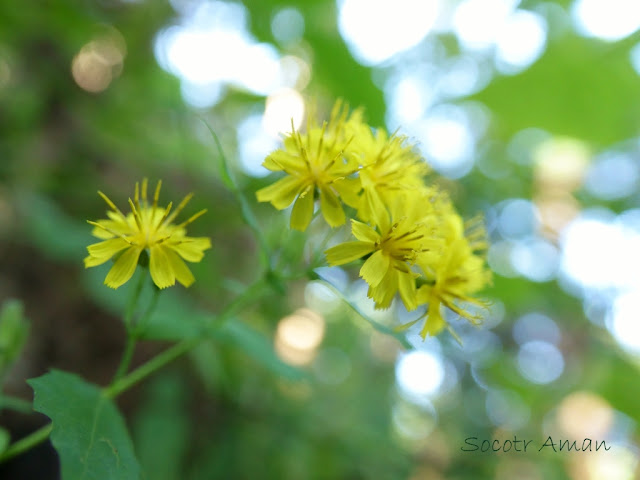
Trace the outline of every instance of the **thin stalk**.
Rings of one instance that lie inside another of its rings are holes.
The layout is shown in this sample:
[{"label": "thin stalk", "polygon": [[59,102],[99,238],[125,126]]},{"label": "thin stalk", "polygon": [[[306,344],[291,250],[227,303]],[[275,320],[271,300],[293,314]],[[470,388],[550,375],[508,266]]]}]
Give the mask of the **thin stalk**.
[{"label": "thin stalk", "polygon": [[44,426],[22,439],[9,446],[5,451],[0,454],[0,463],[16,456],[32,448],[46,440],[49,436],[53,428],[52,423]]},{"label": "thin stalk", "polygon": [[146,269],[142,269],[142,271],[139,275],[135,286],[129,299],[127,307],[125,313],[124,318],[124,322],[127,332],[131,330],[133,316],[144,284]]},{"label": "thin stalk", "polygon": [[4,394],[0,394],[0,410],[6,409],[28,414],[33,412],[33,408],[31,402],[15,397],[8,396]]},{"label": "thin stalk", "polygon": [[134,335],[128,334],[127,338],[127,342],[118,368],[114,377],[113,383],[120,379],[127,371],[131,362],[135,348],[136,342],[136,338]]},{"label": "thin stalk", "polygon": [[410,348],[411,346],[404,336],[390,328],[374,320],[360,309],[360,308],[349,300],[344,293],[330,283],[325,280],[321,280],[321,283],[327,287],[345,303],[348,307],[362,318],[371,324],[376,330],[394,337],[406,348]]},{"label": "thin stalk", "polygon": [[244,221],[252,231],[260,247],[260,261],[265,268],[270,268],[270,264],[271,252],[267,242],[259,226],[256,218],[247,199],[233,177],[229,165],[229,163],[225,155],[218,137],[206,120],[201,119],[210,132],[213,138],[221,160],[220,171],[221,179],[225,185],[235,196],[241,208],[241,215]]},{"label": "thin stalk", "polygon": [[[184,340],[167,349],[127,375],[114,381],[110,386],[106,387],[103,391],[108,398],[113,398],[135,385],[164,366],[191,350],[208,338],[207,336],[197,338]],[[266,284],[264,279],[260,279],[248,287],[245,292],[232,301],[219,315],[215,317],[215,326],[219,327],[223,325],[241,309],[248,304],[256,300],[260,297],[260,292]]]},{"label": "thin stalk", "polygon": [[196,339],[184,340],[174,345],[151,359],[127,375],[115,381],[108,387],[103,390],[103,394],[109,398],[113,398],[124,392],[164,366],[191,350],[203,340],[201,337]]}]

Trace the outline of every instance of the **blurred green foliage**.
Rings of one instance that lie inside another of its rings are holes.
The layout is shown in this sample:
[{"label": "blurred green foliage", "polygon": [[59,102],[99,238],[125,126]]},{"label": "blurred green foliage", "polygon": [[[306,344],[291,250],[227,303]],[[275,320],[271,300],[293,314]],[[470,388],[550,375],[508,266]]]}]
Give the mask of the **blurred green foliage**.
[{"label": "blurred green foliage", "polygon": [[[55,419],[71,408],[85,426],[93,422],[91,407],[103,400],[94,384],[107,385],[125,341],[120,320],[132,285],[113,292],[102,285],[108,266],[85,271],[82,264],[92,229],[84,220],[101,218],[106,207],[95,191],[105,191],[122,208],[139,178],[163,179],[163,199],[176,199],[193,190],[196,194],[189,209],[209,208],[208,214],[193,225],[193,236],[211,236],[213,247],[202,262],[191,266],[197,281],[187,292],[179,287],[164,293],[133,362],[137,366],[175,340],[207,337],[197,349],[118,400],[134,445],[128,445],[121,416],[110,401],[100,423],[133,473],[109,478],[136,478],[137,458],[144,478],[156,480],[230,478],[325,479],[581,479],[571,456],[536,453],[524,455],[461,452],[465,438],[530,438],[541,444],[552,429],[558,407],[573,391],[591,391],[609,404],[625,422],[628,442],[637,445],[636,424],[640,422],[638,360],[622,352],[605,329],[585,319],[582,301],[566,294],[555,280],[540,283],[497,275],[487,296],[495,301],[498,320],[489,330],[458,325],[468,342],[462,349],[446,334],[439,338],[441,353],[455,371],[453,387],[427,407],[402,396],[395,383],[394,360],[402,345],[390,335],[381,334],[338,297],[325,315],[326,331],[320,352],[340,351],[349,361],[342,381],[324,378],[318,362],[305,366],[291,365],[274,351],[278,320],[306,305],[307,272],[318,266],[321,228],[307,235],[288,231],[286,214],[255,202],[254,192],[271,180],[247,176],[239,166],[236,128],[247,115],[264,110],[265,98],[230,86],[220,102],[210,109],[190,109],[181,97],[179,80],[157,64],[153,42],[160,30],[177,22],[177,13],[169,3],[142,1],[73,2],[56,0],[24,7],[14,2],[0,2],[0,300],[19,298],[33,323],[27,348],[5,386],[5,392],[29,400],[31,392],[24,382],[53,368],[81,369],[85,380],[57,371],[34,381],[36,409]],[[534,162],[514,162],[507,145],[515,133],[529,127],[579,139],[595,152],[636,138],[640,124],[640,81],[628,58],[638,35],[613,43],[580,37],[569,28],[550,38],[545,52],[530,68],[512,76],[495,74],[483,90],[450,103],[481,102],[492,120],[476,152],[476,164],[489,162],[504,174],[492,179],[477,169],[458,181],[440,180],[451,192],[460,210],[468,216],[510,198],[532,198],[538,193]],[[338,96],[364,108],[372,125],[383,125],[387,106],[375,79],[393,73],[393,65],[370,68],[356,63],[338,32],[334,0],[296,2],[307,23],[301,49],[309,55],[313,76],[303,95],[318,99],[322,111]],[[560,379],[543,386],[527,381],[518,370],[512,322],[532,310],[553,317],[561,331],[564,371]],[[127,49],[121,71],[103,92],[91,93],[79,87],[70,70],[74,58],[89,41],[115,31]],[[253,212],[280,277],[268,277],[253,304],[216,324],[216,316],[264,274],[259,243],[242,218],[242,207]],[[269,26],[273,13],[292,4],[275,0],[246,1],[251,31],[259,41],[277,44]],[[514,431],[494,423],[487,413],[488,392],[499,391],[529,413]],[[638,193],[619,201],[605,202],[578,188],[573,194],[579,208],[598,205],[617,211],[638,206]],[[203,120],[217,133],[238,188],[235,194],[220,169],[222,157]],[[58,449],[66,478],[73,479],[80,460],[71,458],[54,433],[52,442]],[[451,33],[432,34],[425,42],[438,42],[449,59],[460,51]],[[78,396],[58,398],[49,381],[62,374]],[[14,303],[0,317],[0,343],[18,313]],[[21,431],[24,420],[5,411],[2,418],[10,429]],[[12,361],[27,328],[22,326],[9,347]],[[544,2],[527,1],[523,7],[532,10]],[[41,472],[37,478],[55,478],[55,472]],[[475,351],[473,338],[486,339]],[[151,293],[143,291],[143,306]]]}]

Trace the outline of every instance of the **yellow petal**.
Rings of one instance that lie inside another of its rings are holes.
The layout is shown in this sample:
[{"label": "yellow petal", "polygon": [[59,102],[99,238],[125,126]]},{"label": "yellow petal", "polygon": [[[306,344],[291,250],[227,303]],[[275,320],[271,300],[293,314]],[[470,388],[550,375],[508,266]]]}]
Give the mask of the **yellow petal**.
[{"label": "yellow petal", "polygon": [[374,248],[372,243],[359,241],[354,241],[352,242],[346,242],[335,246],[329,249],[325,252],[329,265],[333,266],[342,265],[358,259],[372,252]]},{"label": "yellow petal", "polygon": [[174,244],[170,243],[167,246],[171,248],[181,256],[185,260],[192,262],[200,262],[204,255],[203,251],[211,247],[211,240],[207,237],[184,237],[179,242]]},{"label": "yellow petal", "polygon": [[430,285],[421,285],[417,290],[416,296],[418,304],[422,305],[426,304],[430,302],[432,297],[434,288]]},{"label": "yellow petal", "polygon": [[150,263],[149,265],[151,277],[158,288],[163,289],[175,284],[175,273],[168,255],[164,247],[157,245],[151,248],[150,255]]},{"label": "yellow petal", "polygon": [[389,214],[387,208],[375,190],[365,190],[362,201],[361,209],[362,209],[363,218],[371,221],[378,226],[380,231],[383,235],[387,233],[391,226],[390,223]]},{"label": "yellow petal", "polygon": [[103,229],[98,227],[94,227],[91,233],[91,235],[97,238],[105,240],[108,239],[114,238],[115,235],[114,235]]},{"label": "yellow petal", "polygon": [[446,325],[446,323],[441,314],[440,307],[440,303],[437,299],[433,299],[429,304],[427,319],[421,333],[423,340],[428,335],[434,336],[441,332]]},{"label": "yellow petal", "polygon": [[302,188],[305,186],[303,180],[297,177],[292,176],[288,176],[279,180],[275,183],[261,189],[256,192],[257,200],[260,202],[271,202],[274,207],[281,210],[289,206],[294,200]]},{"label": "yellow petal", "polygon": [[87,249],[90,255],[85,260],[85,268],[102,264],[107,261],[120,251],[130,246],[126,241],[120,238],[113,238],[108,240],[87,246]]},{"label": "yellow petal", "polygon": [[373,187],[369,187],[364,189],[359,206],[358,215],[363,219],[367,221],[372,221],[377,225],[379,225],[378,218],[383,212],[386,214],[386,208],[380,197]]},{"label": "yellow petal", "polygon": [[333,185],[343,202],[351,207],[356,208],[360,201],[359,193],[361,189],[360,178],[345,178],[335,181]]},{"label": "yellow petal", "polygon": [[266,168],[272,171],[284,171],[290,174],[293,172],[304,172],[307,168],[307,164],[305,160],[299,156],[291,154],[281,150],[277,150],[268,156],[265,160],[262,165]]},{"label": "yellow petal", "polygon": [[390,260],[388,256],[383,254],[382,250],[378,250],[370,257],[365,262],[360,271],[360,276],[372,287],[376,287],[382,280],[388,271]]},{"label": "yellow petal", "polygon": [[175,252],[170,249],[166,249],[165,251],[169,259],[172,269],[175,274],[176,280],[182,284],[183,286],[188,287],[196,280],[190,270],[181,258]]},{"label": "yellow petal", "polygon": [[84,261],[85,268],[88,268],[100,265],[108,261],[110,259],[108,258],[99,258],[88,256],[86,257],[85,257],[83,261]]},{"label": "yellow petal", "polygon": [[345,215],[341,204],[337,196],[327,187],[321,187],[320,192],[321,209],[324,217],[327,222],[331,227],[336,227],[345,223]]},{"label": "yellow petal", "polygon": [[415,280],[414,275],[410,272],[406,273],[398,272],[398,287],[401,298],[407,310],[411,311],[417,308],[416,289],[415,284]]},{"label": "yellow petal", "polygon": [[390,267],[380,282],[376,287],[370,287],[367,295],[376,302],[375,309],[386,309],[390,307],[395,294],[398,290],[398,272]]},{"label": "yellow petal", "polygon": [[352,220],[352,232],[355,237],[359,240],[374,243],[380,239],[380,235],[372,228],[364,223]]},{"label": "yellow petal", "polygon": [[132,276],[135,271],[142,248],[132,246],[120,255],[108,273],[104,283],[111,288],[116,289],[128,281]]},{"label": "yellow petal", "polygon": [[305,231],[309,224],[313,216],[314,196],[313,186],[309,186],[305,191],[301,193],[295,203],[291,214],[290,225],[293,230]]}]

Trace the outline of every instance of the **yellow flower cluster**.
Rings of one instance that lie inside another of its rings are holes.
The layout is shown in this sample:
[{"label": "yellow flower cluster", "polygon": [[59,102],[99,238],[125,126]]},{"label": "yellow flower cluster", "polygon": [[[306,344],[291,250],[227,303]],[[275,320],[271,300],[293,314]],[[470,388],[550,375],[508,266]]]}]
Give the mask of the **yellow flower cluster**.
[{"label": "yellow flower cluster", "polygon": [[284,209],[295,201],[291,216],[291,228],[305,231],[313,216],[314,199],[319,196],[322,215],[331,227],[343,225],[346,220],[343,204],[350,207],[355,217],[351,219],[351,231],[356,240],[334,246],[326,251],[328,263],[333,266],[346,264],[366,257],[359,274],[369,285],[368,295],[375,301],[377,308],[388,308],[397,292],[408,311],[426,305],[426,320],[421,332],[422,337],[438,334],[447,325],[442,314],[442,307],[446,307],[474,323],[479,321],[478,317],[464,309],[464,303],[483,304],[470,296],[490,284],[491,276],[482,254],[487,248],[486,234],[481,219],[474,219],[465,225],[445,192],[424,182],[429,170],[425,161],[405,137],[397,134],[389,135],[382,127],[375,130],[365,123],[360,109],[350,114],[347,107],[337,101],[329,121],[319,125],[310,120],[306,133],[293,129],[284,140],[284,148],[269,155],[263,164],[268,170],[285,172],[287,176],[257,192],[258,201],[272,203],[277,209]]}]

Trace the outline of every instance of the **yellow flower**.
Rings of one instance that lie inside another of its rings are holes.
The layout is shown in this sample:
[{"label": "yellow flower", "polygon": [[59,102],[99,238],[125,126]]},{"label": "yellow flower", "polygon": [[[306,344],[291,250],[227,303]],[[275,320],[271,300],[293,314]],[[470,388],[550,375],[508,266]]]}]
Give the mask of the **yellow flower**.
[{"label": "yellow flower", "polygon": [[117,255],[117,259],[108,273],[104,283],[108,286],[115,289],[127,282],[132,277],[141,254],[145,249],[149,254],[149,268],[153,282],[161,289],[174,285],[176,280],[186,287],[190,286],[195,279],[183,260],[191,262],[199,262],[204,256],[203,251],[211,247],[210,239],[205,237],[187,237],[185,227],[207,211],[202,210],[177,226],[172,223],[191,198],[192,194],[187,195],[175,210],[171,212],[172,202],[165,208],[157,206],[162,181],[157,184],[152,205],[147,200],[147,179],[142,180],[141,192],[137,182],[133,201],[129,198],[130,212],[125,216],[104,193],[97,191],[111,209],[107,214],[108,218],[96,222],[88,221],[94,228],[92,234],[103,241],[86,247],[90,255],[83,260],[86,268],[100,265]]},{"label": "yellow flower", "polygon": [[429,171],[428,166],[412,145],[408,144],[404,136],[393,135],[389,136],[383,128],[378,128],[375,136],[369,127],[365,125],[354,138],[354,148],[361,154],[363,166],[359,173],[363,191],[358,207],[358,216],[365,221],[369,221],[373,218],[374,212],[390,205],[395,196],[408,190],[419,189],[424,186],[423,178]]},{"label": "yellow flower", "polygon": [[348,178],[359,170],[359,162],[354,153],[349,150],[348,124],[360,121],[359,113],[348,116],[348,110],[338,101],[334,107],[330,121],[320,126],[310,123],[307,133],[301,133],[292,126],[292,132],[284,139],[284,149],[278,150],[267,157],[262,166],[272,171],[283,171],[288,175],[273,184],[258,191],[257,198],[260,202],[271,202],[273,206],[280,210],[285,208],[295,201],[290,220],[290,227],[304,232],[312,219],[314,206],[314,196],[318,191],[322,213],[329,226],[335,227],[345,223],[345,216],[340,199],[349,205],[355,205],[360,187],[358,178]]},{"label": "yellow flower", "polygon": [[416,278],[420,275],[414,270],[413,265],[425,262],[438,253],[442,243],[434,236],[433,219],[430,215],[430,204],[424,195],[406,195],[393,203],[389,215],[386,210],[374,212],[376,229],[352,219],[352,232],[358,241],[345,242],[326,250],[327,262],[332,266],[345,264],[371,254],[360,269],[360,275],[369,285],[369,297],[376,301],[376,308],[388,308],[397,291],[408,310],[417,308],[416,287]]},{"label": "yellow flower", "polygon": [[425,324],[421,332],[423,339],[428,335],[436,335],[447,325],[441,311],[441,305],[446,307],[475,324],[479,322],[480,318],[461,307],[457,302],[464,302],[486,307],[486,303],[469,296],[486,287],[491,281],[491,271],[486,267],[484,257],[476,253],[487,248],[486,234],[481,217],[477,217],[467,224],[466,233],[461,219],[454,211],[447,215],[447,226],[448,234],[446,239],[447,247],[444,253],[434,264],[421,266],[427,276],[426,284],[420,286],[417,292],[417,301],[419,305],[428,304]]}]

